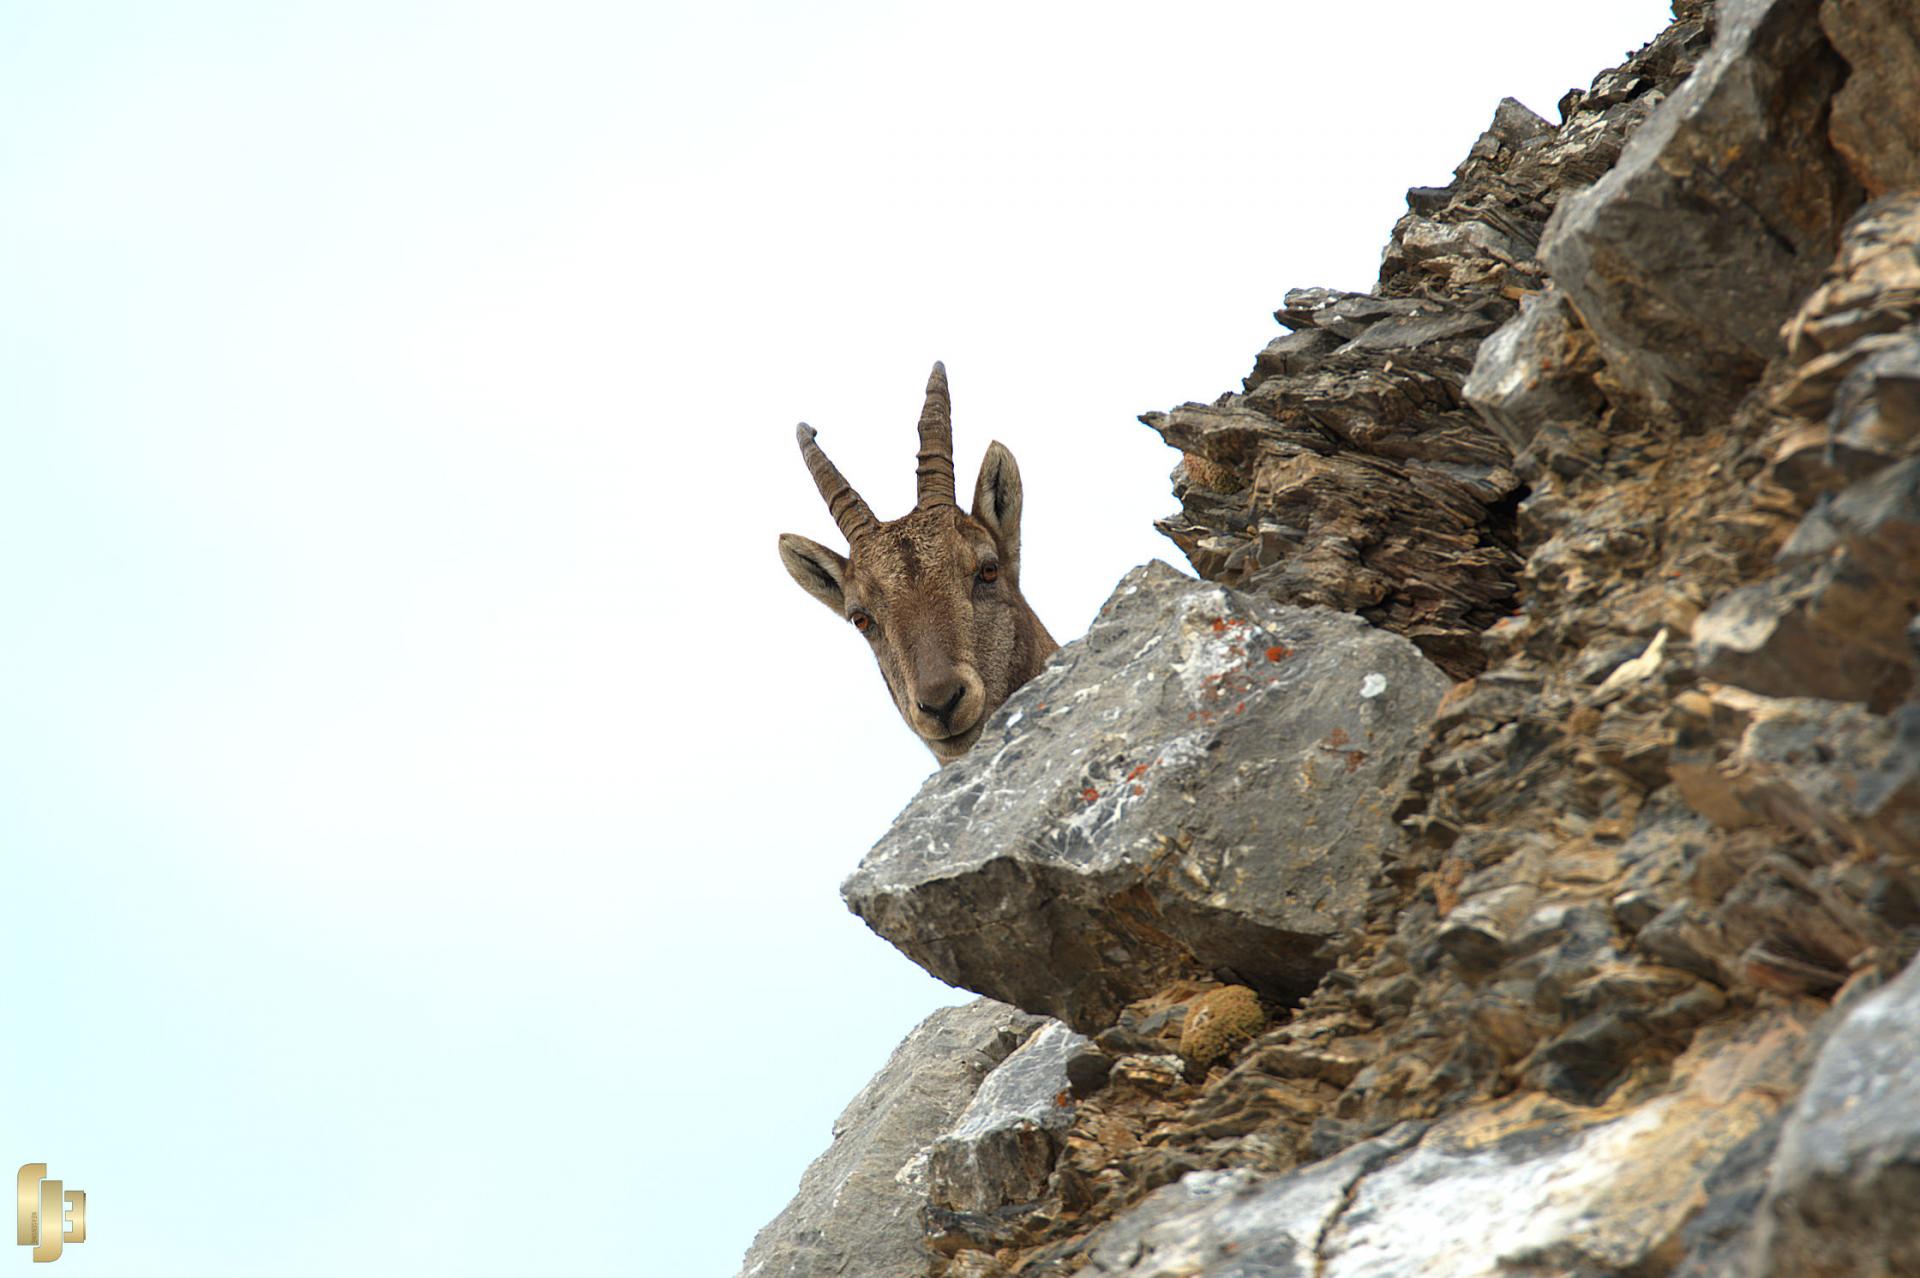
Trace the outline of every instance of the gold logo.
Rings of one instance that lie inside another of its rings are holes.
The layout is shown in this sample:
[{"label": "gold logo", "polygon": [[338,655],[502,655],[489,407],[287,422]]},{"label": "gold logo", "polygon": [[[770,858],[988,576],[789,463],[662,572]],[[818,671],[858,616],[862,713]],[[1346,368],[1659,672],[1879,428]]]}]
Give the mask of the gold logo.
[{"label": "gold logo", "polygon": [[18,1201],[17,1241],[20,1246],[33,1246],[32,1259],[36,1262],[50,1262],[59,1259],[65,1243],[83,1243],[86,1239],[85,1215],[86,1197],[84,1191],[63,1191],[63,1181],[46,1178],[47,1166],[44,1162],[21,1165],[17,1178]]}]

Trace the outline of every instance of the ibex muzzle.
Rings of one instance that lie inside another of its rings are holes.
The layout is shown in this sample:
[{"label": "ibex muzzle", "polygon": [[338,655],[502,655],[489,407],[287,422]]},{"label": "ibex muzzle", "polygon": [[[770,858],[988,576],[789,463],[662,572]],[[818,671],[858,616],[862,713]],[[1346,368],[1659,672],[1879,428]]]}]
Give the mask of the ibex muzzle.
[{"label": "ibex muzzle", "polygon": [[971,747],[986,719],[1014,689],[1033,677],[1057,646],[1019,592],[1021,480],[1013,455],[996,440],[983,459],[970,515],[957,507],[949,396],[944,366],[934,364],[919,425],[918,498],[914,510],[898,520],[881,523],[817,445],[813,429],[802,423],[796,432],[806,466],[850,548],[847,557],[800,535],[781,535],[781,561],[800,586],[853,625],[871,646],[899,712],[944,765]]}]

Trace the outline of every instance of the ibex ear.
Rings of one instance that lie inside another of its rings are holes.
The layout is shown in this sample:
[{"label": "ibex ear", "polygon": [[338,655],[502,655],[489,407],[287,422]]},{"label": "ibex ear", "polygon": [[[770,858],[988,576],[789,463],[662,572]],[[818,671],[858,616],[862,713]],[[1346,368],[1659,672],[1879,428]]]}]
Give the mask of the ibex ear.
[{"label": "ibex ear", "polygon": [[844,582],[847,559],[827,547],[807,538],[792,534],[782,534],[779,539],[779,551],[782,562],[791,576],[801,587],[839,615],[844,615]]},{"label": "ibex ear", "polygon": [[993,535],[1001,551],[1002,569],[1008,576],[1017,578],[1020,549],[1020,522],[1022,507],[1022,482],[1017,464],[1011,452],[1001,443],[994,441],[987,449],[976,484],[971,516]]}]

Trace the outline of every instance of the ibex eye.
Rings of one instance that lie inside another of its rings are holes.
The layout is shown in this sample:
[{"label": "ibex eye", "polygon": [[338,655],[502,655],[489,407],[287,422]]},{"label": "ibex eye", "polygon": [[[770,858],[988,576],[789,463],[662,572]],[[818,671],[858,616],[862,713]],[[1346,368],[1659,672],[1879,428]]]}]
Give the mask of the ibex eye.
[{"label": "ibex eye", "polygon": [[851,615],[850,620],[857,630],[864,634],[869,633],[874,624],[870,615],[863,612],[858,612]]},{"label": "ibex eye", "polygon": [[997,580],[1000,571],[998,563],[990,561],[979,566],[977,574],[979,580],[986,583],[991,583]]}]

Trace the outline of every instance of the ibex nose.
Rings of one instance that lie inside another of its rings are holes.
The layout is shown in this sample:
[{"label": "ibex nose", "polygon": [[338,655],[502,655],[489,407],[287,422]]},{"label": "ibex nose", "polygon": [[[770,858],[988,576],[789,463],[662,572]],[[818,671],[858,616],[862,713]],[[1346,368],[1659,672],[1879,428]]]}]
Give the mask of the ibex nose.
[{"label": "ibex nose", "polygon": [[917,706],[924,714],[936,718],[944,726],[951,726],[951,718],[966,695],[966,685],[958,676],[923,690]]}]

